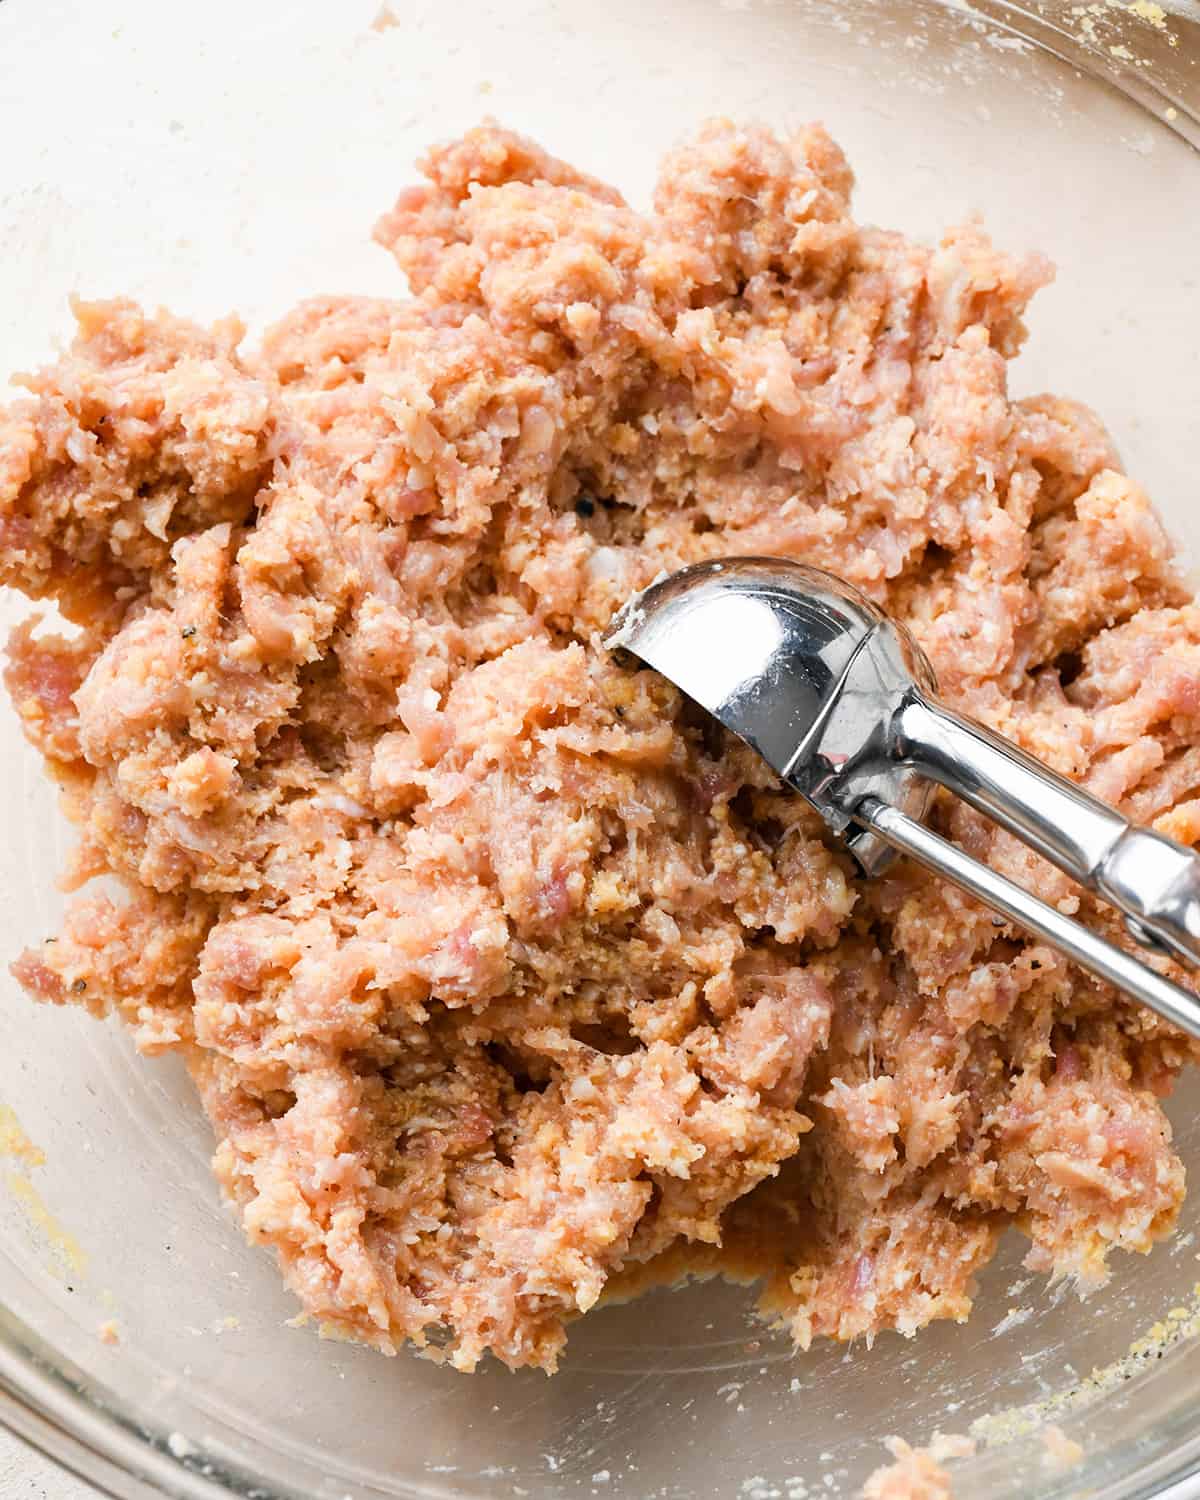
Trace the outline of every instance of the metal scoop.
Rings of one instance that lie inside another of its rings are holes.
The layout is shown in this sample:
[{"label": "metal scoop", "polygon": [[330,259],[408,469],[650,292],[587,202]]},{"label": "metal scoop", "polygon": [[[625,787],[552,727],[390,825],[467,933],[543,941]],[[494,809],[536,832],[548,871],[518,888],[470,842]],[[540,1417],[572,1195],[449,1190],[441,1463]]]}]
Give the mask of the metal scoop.
[{"label": "metal scoop", "polygon": [[695,564],[653,584],[622,607],[604,644],[624,649],[658,671],[762,755],[780,777],[809,801],[845,840],[868,876],[883,870],[896,851],[904,852],[1051,944],[1097,977],[1127,992],[1200,1039],[1200,999],[929,830],[922,822],[935,781],[955,793],[1124,914],[1131,937],[1151,951],[1200,965],[1200,856],[1171,839],[1130,824],[1121,814],[990,731],[938,702],[933,669],[905,627],[889,619],[857,590],[824,571],[781,559],[744,558]]}]

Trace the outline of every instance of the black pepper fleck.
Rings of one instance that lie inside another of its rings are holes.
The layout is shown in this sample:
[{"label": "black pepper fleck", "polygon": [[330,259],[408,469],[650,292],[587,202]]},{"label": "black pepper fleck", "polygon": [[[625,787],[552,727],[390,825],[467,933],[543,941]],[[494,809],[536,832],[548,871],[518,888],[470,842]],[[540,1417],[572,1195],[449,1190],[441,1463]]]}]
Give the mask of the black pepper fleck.
[{"label": "black pepper fleck", "polygon": [[189,639],[196,634],[196,627],[193,625],[189,625],[182,628],[180,634],[183,639]]},{"label": "black pepper fleck", "polygon": [[574,503],[574,511],[582,518],[591,518],[595,513],[595,502],[591,498],[584,496],[580,496]]},{"label": "black pepper fleck", "polygon": [[73,981],[72,986],[73,993],[80,994],[86,992],[87,988],[87,981],[82,978],[78,978]]}]

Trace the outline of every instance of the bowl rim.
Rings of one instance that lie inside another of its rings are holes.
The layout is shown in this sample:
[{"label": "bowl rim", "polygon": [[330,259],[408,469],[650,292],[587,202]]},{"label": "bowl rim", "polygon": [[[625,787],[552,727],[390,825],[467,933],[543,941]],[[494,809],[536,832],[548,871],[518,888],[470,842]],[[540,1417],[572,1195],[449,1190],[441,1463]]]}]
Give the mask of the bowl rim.
[{"label": "bowl rim", "polygon": [[[77,1370],[61,1370],[51,1347],[8,1309],[0,1306],[0,1424],[54,1463],[111,1500],[295,1500],[312,1500],[312,1493],[263,1479],[204,1450],[199,1442],[129,1415],[108,1388]],[[1157,1458],[1139,1472],[1087,1492],[1097,1500],[1200,1500],[1200,1425],[1189,1443]],[[393,1490],[387,1500],[403,1495],[412,1500],[455,1500],[455,1492],[429,1480],[415,1488],[402,1480],[403,1491]],[[359,1481],[358,1496],[383,1495],[373,1486],[365,1490]]]}]

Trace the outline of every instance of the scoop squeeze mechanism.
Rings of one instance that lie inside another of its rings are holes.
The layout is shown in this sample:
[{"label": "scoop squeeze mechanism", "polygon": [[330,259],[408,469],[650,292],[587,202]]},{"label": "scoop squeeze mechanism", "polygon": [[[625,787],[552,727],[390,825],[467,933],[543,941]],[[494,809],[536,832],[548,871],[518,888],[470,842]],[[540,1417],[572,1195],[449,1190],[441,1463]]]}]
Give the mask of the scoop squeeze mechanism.
[{"label": "scoop squeeze mechanism", "polygon": [[1200,998],[938,835],[923,823],[934,782],[961,798],[1123,914],[1128,932],[1138,944],[1156,954],[1200,965],[1200,856],[1172,839],[1129,823],[1119,812],[985,727],[953,711],[937,699],[933,669],[909,633],[847,583],[823,571],[782,559],[740,558],[697,564],[656,582],[624,605],[605,644],[628,651],[669,679],[763,756],[782,779],[807,799],[848,844],[867,876],[881,873],[896,851],[909,856],[1064,953],[1091,974],[1147,1005],[1200,1039]]}]

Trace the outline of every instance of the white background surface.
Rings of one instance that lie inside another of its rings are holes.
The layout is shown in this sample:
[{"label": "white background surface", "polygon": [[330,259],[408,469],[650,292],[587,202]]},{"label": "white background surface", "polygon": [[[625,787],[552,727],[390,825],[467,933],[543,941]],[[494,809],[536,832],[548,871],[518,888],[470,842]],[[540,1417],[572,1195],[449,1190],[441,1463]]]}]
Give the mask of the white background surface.
[{"label": "white background surface", "polygon": [[0,1500],[95,1500],[99,1492],[79,1482],[0,1428]]}]

